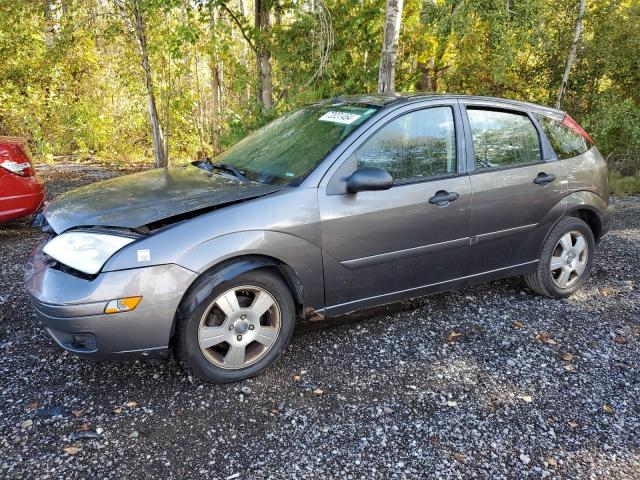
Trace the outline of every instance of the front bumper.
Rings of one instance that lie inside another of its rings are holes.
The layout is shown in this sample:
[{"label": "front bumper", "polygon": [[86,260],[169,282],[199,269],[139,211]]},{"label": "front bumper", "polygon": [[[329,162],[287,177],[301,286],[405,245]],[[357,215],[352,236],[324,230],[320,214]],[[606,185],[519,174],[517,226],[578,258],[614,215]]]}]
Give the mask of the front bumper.
[{"label": "front bumper", "polygon": [[[36,313],[48,332],[61,347],[80,356],[98,359],[108,359],[138,356],[161,355],[167,351],[176,311],[184,293],[196,276],[194,272],[177,265],[164,265],[100,273],[92,280],[84,279],[45,264],[41,249],[44,245],[44,240],[34,250],[28,260],[25,276],[25,285],[31,297]],[[107,301],[128,296],[143,296],[136,310],[106,315],[104,311]]]}]

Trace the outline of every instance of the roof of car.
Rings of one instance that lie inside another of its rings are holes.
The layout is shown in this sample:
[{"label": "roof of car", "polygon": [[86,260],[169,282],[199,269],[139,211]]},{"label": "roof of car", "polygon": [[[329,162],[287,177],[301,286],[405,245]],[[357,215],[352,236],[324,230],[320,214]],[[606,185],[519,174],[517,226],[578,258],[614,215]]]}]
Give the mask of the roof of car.
[{"label": "roof of car", "polygon": [[333,101],[348,103],[360,103],[382,107],[387,107],[395,105],[439,98],[452,98],[492,102],[491,103],[497,102],[522,107],[552,116],[565,115],[562,111],[554,108],[532,103],[503,98],[471,95],[455,94],[433,94],[427,93],[416,92],[412,93],[374,94],[352,95],[340,95],[335,97]]}]

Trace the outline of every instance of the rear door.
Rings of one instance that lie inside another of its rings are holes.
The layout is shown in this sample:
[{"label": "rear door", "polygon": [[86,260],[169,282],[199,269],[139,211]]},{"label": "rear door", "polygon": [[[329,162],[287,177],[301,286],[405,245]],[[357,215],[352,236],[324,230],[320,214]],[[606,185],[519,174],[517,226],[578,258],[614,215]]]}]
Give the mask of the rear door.
[{"label": "rear door", "polygon": [[540,245],[551,227],[564,213],[567,190],[567,174],[565,165],[557,160],[546,138],[534,118],[526,109],[506,104],[488,104],[469,100],[461,102],[466,114],[464,118],[470,164],[470,178],[473,197],[471,220],[472,263],[470,273],[478,273],[518,266],[535,261],[539,254]]},{"label": "rear door", "polygon": [[[469,219],[471,200],[469,179],[464,171],[464,148],[460,112],[457,101],[443,101],[436,104],[413,104],[382,119],[346,151],[339,169],[335,171],[326,185],[320,184],[319,193],[327,311],[334,314],[417,295],[422,288],[462,276],[466,265],[465,258],[469,248]],[[350,194],[345,191],[346,179],[352,172],[361,167],[374,167],[386,169],[394,178],[394,187],[384,191],[368,191]],[[450,202],[436,200],[449,194]]]}]

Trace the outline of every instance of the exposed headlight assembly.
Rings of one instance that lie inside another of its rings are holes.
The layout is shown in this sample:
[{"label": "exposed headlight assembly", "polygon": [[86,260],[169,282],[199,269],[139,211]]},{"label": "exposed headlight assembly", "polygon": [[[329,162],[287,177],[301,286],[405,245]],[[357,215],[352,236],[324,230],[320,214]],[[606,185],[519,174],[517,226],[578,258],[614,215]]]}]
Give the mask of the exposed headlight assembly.
[{"label": "exposed headlight assembly", "polygon": [[108,234],[77,231],[73,231],[58,235],[48,242],[43,249],[44,253],[61,263],[86,274],[96,274],[113,254],[135,240],[132,238]]}]

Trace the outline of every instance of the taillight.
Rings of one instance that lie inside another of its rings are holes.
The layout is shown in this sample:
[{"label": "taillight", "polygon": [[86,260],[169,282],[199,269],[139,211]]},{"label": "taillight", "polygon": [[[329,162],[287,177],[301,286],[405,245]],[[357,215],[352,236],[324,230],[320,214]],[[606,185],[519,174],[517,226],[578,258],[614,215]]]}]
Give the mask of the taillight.
[{"label": "taillight", "polygon": [[19,143],[15,141],[5,142],[0,142],[0,167],[13,173],[22,176],[33,176],[35,172],[32,166],[30,159],[23,146]]},{"label": "taillight", "polygon": [[571,117],[567,114],[565,114],[562,123],[564,125],[577,133],[587,140],[589,143],[593,144],[594,142],[584,129]]}]

